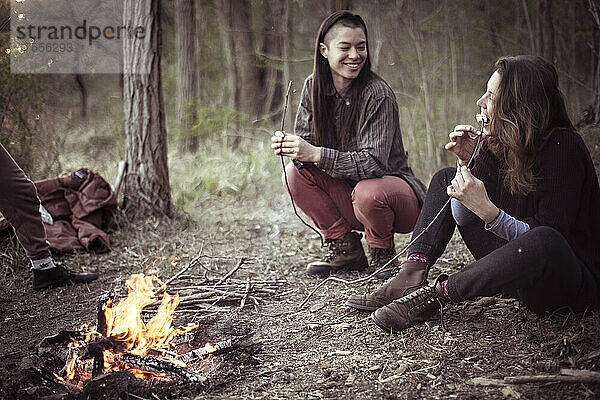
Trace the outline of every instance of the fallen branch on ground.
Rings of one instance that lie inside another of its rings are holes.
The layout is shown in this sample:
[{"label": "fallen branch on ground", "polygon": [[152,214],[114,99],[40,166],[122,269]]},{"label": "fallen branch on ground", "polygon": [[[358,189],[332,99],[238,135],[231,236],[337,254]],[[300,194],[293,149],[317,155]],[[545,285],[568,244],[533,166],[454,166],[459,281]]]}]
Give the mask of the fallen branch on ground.
[{"label": "fallen branch on ground", "polygon": [[511,384],[542,383],[585,383],[600,384],[600,372],[587,370],[583,370],[561,369],[559,374],[535,375],[511,376],[505,377],[502,379],[479,377],[473,378],[467,381],[467,383],[478,386],[505,386]]},{"label": "fallen branch on ground", "polygon": [[561,382],[584,383],[600,384],[600,372],[587,370],[560,369],[560,374],[548,375],[531,375],[519,376],[505,377],[503,381],[516,384],[542,382]]}]

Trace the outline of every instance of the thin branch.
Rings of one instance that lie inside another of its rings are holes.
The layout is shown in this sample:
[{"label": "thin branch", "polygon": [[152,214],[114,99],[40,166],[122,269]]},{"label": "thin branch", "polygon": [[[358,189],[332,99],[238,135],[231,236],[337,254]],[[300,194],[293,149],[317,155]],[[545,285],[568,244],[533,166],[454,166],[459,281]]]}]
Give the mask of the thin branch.
[{"label": "thin branch", "polygon": [[247,260],[247,258],[243,257],[242,257],[236,267],[234,268],[229,272],[221,279],[214,285],[215,287],[220,284],[224,282],[240,268]]},{"label": "thin branch", "polygon": [[295,63],[300,62],[304,62],[313,61],[313,57],[295,59],[291,58],[285,58],[268,54],[258,51],[255,53],[259,56],[271,61],[284,62],[291,62]]}]

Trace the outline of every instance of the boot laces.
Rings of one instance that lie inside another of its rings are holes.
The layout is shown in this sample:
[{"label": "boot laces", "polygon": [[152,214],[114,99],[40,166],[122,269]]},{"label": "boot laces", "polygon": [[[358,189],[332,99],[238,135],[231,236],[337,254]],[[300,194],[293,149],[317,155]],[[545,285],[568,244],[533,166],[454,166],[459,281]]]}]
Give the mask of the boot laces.
[{"label": "boot laces", "polygon": [[433,311],[432,303],[436,302],[439,307],[441,325],[444,332],[447,331],[443,317],[443,310],[445,303],[434,287],[430,286],[426,286],[412,292],[396,301],[405,305],[407,312],[409,316],[416,312],[418,315],[424,312]]},{"label": "boot laces", "polygon": [[342,239],[327,239],[325,244],[329,246],[329,253],[325,255],[322,259],[323,262],[329,263],[333,261],[341,254],[347,254],[348,243]]}]

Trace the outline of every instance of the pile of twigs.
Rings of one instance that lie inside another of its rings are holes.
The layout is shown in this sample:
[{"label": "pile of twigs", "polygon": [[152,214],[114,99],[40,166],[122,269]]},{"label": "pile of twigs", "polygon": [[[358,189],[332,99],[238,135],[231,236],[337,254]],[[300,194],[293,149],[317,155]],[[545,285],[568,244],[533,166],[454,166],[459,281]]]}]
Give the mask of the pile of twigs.
[{"label": "pile of twigs", "polygon": [[[180,273],[176,274],[177,283],[172,279],[166,282],[171,282],[167,290],[170,294],[178,293],[179,297],[178,313],[197,313],[230,311],[232,306],[242,309],[248,304],[252,304],[256,310],[259,304],[269,297],[281,296],[287,294],[289,286],[286,280],[253,280],[249,277],[245,279],[234,279],[230,277],[248,260],[243,257],[236,266],[224,276],[220,278],[193,276]],[[162,302],[158,299],[144,309],[145,312],[153,312]],[[188,266],[182,271],[187,270]]]}]

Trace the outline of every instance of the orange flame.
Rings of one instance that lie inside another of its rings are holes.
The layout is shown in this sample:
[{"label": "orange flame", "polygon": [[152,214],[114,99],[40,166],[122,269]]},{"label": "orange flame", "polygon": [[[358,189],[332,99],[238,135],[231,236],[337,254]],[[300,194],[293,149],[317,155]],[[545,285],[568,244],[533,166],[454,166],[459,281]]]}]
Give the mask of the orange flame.
[{"label": "orange flame", "polygon": [[[126,281],[128,289],[128,296],[120,301],[115,307],[110,300],[103,308],[107,327],[106,336],[113,341],[123,344],[128,352],[139,355],[145,355],[149,349],[163,349],[168,347],[169,343],[175,335],[188,332],[198,327],[198,323],[190,323],[184,327],[176,328],[172,326],[174,312],[179,302],[179,295],[170,296],[165,290],[157,313],[146,323],[142,318],[142,310],[156,300],[158,289],[165,286],[157,277],[140,274],[136,274]],[[119,366],[114,359],[114,354],[108,350],[104,352],[104,371],[118,370]],[[75,375],[76,356],[67,363],[66,374],[67,379],[72,380]],[[85,334],[86,342],[98,337],[98,333],[86,326],[90,330]],[[132,372],[141,377],[148,376],[148,372]]]},{"label": "orange flame", "polygon": [[115,308],[111,303],[103,306],[106,318],[107,326],[106,336],[116,341],[126,343],[128,351],[134,354],[142,355],[146,353],[149,348],[165,348],[173,337],[178,334],[187,332],[198,327],[198,324],[189,324],[184,328],[175,329],[172,325],[173,315],[175,309],[179,303],[179,295],[172,296],[165,292],[162,299],[161,304],[156,314],[146,323],[142,320],[141,315],[143,308],[155,301],[155,281],[160,288],[163,284],[158,278],[137,273],[125,282],[130,291],[127,298],[121,300]]}]

